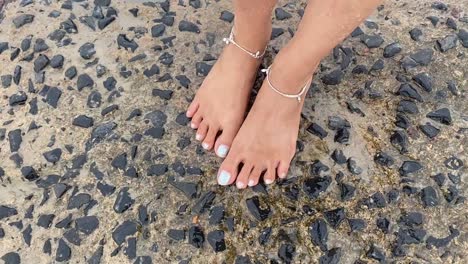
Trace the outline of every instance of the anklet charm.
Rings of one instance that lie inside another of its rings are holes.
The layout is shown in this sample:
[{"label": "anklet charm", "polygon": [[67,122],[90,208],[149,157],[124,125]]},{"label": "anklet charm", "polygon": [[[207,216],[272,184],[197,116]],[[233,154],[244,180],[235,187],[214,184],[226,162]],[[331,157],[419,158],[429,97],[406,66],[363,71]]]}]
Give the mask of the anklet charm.
[{"label": "anklet charm", "polygon": [[300,91],[299,93],[295,94],[287,94],[282,92],[273,86],[273,85],[270,80],[270,78],[271,64],[268,68],[260,70],[266,74],[266,79],[268,84],[271,89],[280,95],[284,97],[296,99],[298,102],[299,103],[301,102],[301,98],[304,93],[306,92],[308,87],[309,81],[308,81]]},{"label": "anklet charm", "polygon": [[250,56],[256,59],[262,58],[264,55],[266,51],[266,47],[263,52],[257,51],[255,53],[248,50],[238,44],[234,39],[234,28],[232,28],[230,34],[228,38],[223,38],[223,41],[226,45],[231,44],[235,45],[237,47],[241,50],[246,53]]}]

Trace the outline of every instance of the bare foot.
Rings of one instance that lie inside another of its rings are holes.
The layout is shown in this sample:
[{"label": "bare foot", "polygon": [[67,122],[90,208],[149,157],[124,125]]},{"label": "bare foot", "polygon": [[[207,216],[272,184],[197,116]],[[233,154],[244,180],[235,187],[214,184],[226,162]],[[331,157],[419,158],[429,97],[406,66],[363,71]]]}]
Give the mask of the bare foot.
[{"label": "bare foot", "polygon": [[[199,89],[194,99],[188,108],[187,112],[187,116],[192,118],[191,125],[192,129],[197,129],[196,139],[203,142],[202,145],[204,149],[209,150],[214,148],[218,157],[225,157],[230,149],[231,144],[245,117],[245,113],[248,101],[257,72],[262,59],[256,59],[250,56],[231,44],[225,47],[222,53]],[[261,37],[258,45],[251,45],[260,47],[262,52],[266,44],[265,37]]]},{"label": "bare foot", "polygon": [[[229,185],[235,182],[238,188],[244,188],[257,185],[262,175],[265,183],[269,184],[273,183],[277,175],[281,178],[285,178],[291,161],[295,153],[300,119],[304,96],[300,102],[294,99],[284,97],[273,91],[265,80],[251,110],[235,138],[230,151],[220,168],[218,174],[218,184],[223,185]],[[281,75],[286,65],[278,63],[272,67],[271,78],[274,85],[279,89],[286,86],[297,87],[292,90],[282,92],[293,94],[298,92],[308,80],[298,76],[296,80],[293,74],[288,74],[287,78]],[[295,85],[301,83],[303,85]]]}]

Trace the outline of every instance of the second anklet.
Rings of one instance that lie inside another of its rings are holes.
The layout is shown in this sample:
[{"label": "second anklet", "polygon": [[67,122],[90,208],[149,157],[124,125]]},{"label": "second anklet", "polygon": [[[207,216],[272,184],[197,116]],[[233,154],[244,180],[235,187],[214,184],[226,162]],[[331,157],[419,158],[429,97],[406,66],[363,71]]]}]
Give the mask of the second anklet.
[{"label": "second anklet", "polygon": [[231,44],[235,45],[238,48],[249,55],[250,56],[256,59],[262,58],[266,52],[266,48],[262,51],[264,52],[256,51],[255,53],[248,50],[237,43],[234,39],[234,28],[232,28],[230,34],[228,38],[223,38],[223,43],[224,41],[226,45]]},{"label": "second anklet", "polygon": [[296,99],[299,102],[301,102],[301,98],[302,96],[307,90],[309,83],[309,81],[308,80],[302,89],[301,89],[299,93],[295,94],[289,94],[281,92],[281,91],[274,87],[274,86],[271,82],[270,78],[271,64],[268,68],[260,70],[266,74],[266,79],[268,84],[272,90],[284,97]]}]

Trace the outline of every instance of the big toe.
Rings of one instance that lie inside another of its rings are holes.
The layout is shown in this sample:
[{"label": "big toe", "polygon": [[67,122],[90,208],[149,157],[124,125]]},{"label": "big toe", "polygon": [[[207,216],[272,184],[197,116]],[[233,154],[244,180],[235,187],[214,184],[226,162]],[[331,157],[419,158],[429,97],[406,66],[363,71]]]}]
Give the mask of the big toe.
[{"label": "big toe", "polygon": [[238,162],[232,157],[228,156],[223,162],[218,172],[217,181],[218,179],[218,184],[224,186],[232,184],[236,179],[237,178],[237,174]]}]

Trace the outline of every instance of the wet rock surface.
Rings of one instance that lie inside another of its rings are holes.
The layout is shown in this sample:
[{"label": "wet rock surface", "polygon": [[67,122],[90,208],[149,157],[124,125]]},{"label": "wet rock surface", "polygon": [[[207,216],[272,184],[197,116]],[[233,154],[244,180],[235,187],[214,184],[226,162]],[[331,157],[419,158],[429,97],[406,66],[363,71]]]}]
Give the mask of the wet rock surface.
[{"label": "wet rock surface", "polygon": [[[23,1],[6,4],[0,15],[0,259],[7,263],[375,263],[466,263],[468,247],[466,214],[468,106],[467,101],[468,10],[463,1],[387,1],[321,62],[304,106],[297,148],[288,178],[271,185],[262,184],[242,191],[216,185],[216,173],[221,160],[198,145],[183,113],[223,47],[222,38],[228,35],[234,18],[231,1],[125,1],[107,0],[85,1]],[[281,1],[273,13],[273,34],[265,59],[267,65],[295,31],[306,1]]]}]

